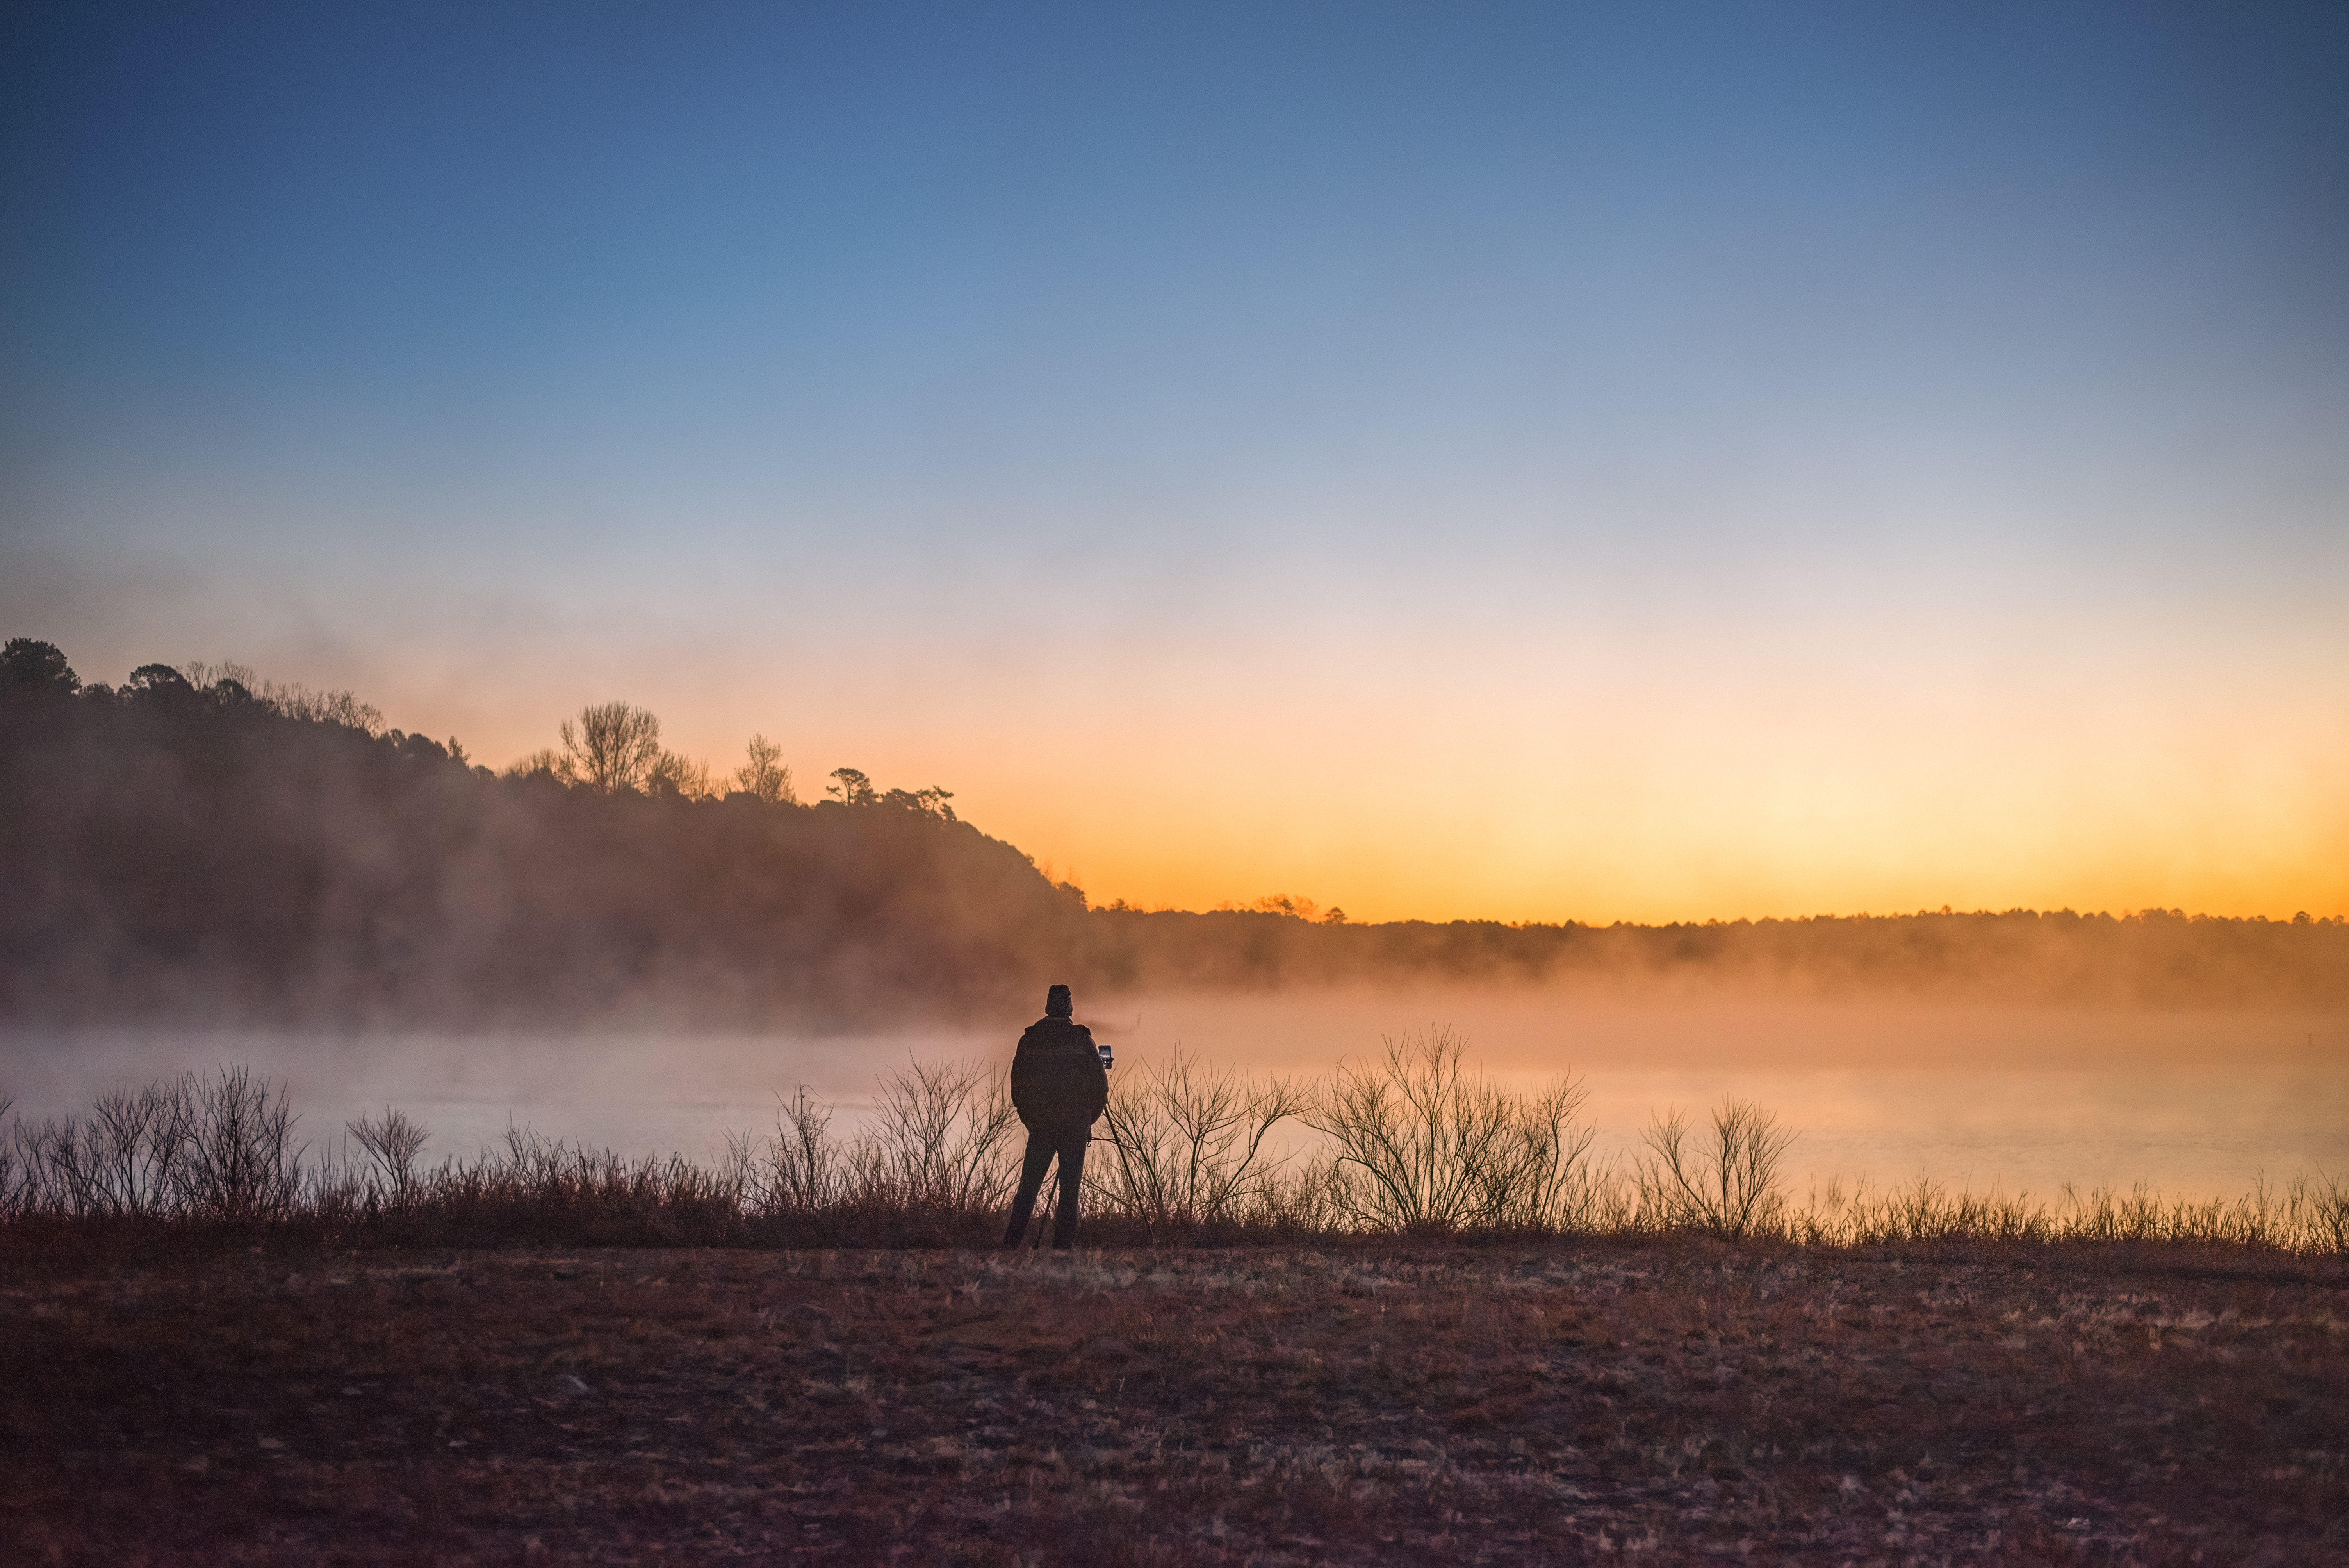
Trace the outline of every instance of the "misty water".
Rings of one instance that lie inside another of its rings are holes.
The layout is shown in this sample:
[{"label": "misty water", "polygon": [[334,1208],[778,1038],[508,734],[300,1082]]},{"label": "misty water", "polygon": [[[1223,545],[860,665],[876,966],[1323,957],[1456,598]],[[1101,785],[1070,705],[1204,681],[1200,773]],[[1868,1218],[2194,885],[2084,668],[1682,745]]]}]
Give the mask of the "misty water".
[{"label": "misty water", "polygon": [[[1699,1113],[1730,1095],[1760,1102],[1799,1135],[1786,1163],[1795,1198],[1833,1177],[1880,1186],[1926,1174],[1951,1188],[2054,1196],[2061,1187],[2146,1184],[2174,1197],[2233,1196],[2300,1172],[2349,1173],[2349,1014],[2130,1011],[1711,997],[1669,998],[1519,989],[1143,997],[1079,1011],[1116,1050],[1119,1075],[1137,1073],[1179,1048],[1210,1067],[1310,1078],[1380,1052],[1381,1037],[1447,1023],[1468,1038],[1468,1062],[1492,1078],[1529,1087],[1568,1070],[1585,1084],[1601,1155],[1629,1151],[1654,1111],[1675,1106]],[[81,1114],[99,1091],[233,1061],[286,1084],[314,1152],[343,1153],[346,1119],[397,1104],[430,1128],[427,1160],[479,1154],[513,1125],[626,1153],[717,1154],[728,1131],[771,1131],[778,1096],[803,1084],[836,1107],[835,1130],[851,1133],[873,1108],[878,1075],[909,1060],[968,1060],[1005,1069],[1024,1016],[979,1033],[926,1030],[819,1037],[640,1034],[521,1036],[16,1030],[0,1037],[0,1089],[27,1117]]]}]

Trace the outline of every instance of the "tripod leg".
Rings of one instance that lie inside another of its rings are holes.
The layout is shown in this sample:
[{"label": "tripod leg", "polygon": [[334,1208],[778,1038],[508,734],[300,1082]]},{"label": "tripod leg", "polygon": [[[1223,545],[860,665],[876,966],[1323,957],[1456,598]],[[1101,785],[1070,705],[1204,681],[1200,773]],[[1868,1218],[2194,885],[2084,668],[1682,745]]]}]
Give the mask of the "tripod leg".
[{"label": "tripod leg", "polygon": [[1053,1168],[1048,1176],[1048,1184],[1053,1195],[1050,1211],[1038,1221],[1030,1250],[1040,1250],[1044,1244],[1044,1240],[1056,1222],[1060,1206],[1058,1171],[1059,1159],[1056,1155]]}]

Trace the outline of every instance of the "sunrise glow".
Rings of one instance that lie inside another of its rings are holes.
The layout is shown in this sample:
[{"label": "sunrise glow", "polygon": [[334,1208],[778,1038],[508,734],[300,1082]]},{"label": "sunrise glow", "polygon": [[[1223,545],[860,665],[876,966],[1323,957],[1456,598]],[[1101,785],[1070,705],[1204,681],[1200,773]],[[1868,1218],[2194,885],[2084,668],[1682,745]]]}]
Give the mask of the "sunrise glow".
[{"label": "sunrise glow", "polygon": [[1108,901],[1196,908],[1290,892],[1362,919],[1670,920],[1934,907],[2349,912],[2349,274],[2337,24],[2208,14],[1419,13],[968,15],[885,7],[575,17],[422,8],[268,21],[160,13],[124,35],[70,7],[10,22],[0,55],[0,620],[109,682],[146,661],[234,660],[276,679],[357,690],[398,727],[458,738],[492,767],[553,744],[563,716],[611,697],[645,706],[722,780],[754,729],[774,738],[811,799],[834,767],[951,791],[962,814]]}]

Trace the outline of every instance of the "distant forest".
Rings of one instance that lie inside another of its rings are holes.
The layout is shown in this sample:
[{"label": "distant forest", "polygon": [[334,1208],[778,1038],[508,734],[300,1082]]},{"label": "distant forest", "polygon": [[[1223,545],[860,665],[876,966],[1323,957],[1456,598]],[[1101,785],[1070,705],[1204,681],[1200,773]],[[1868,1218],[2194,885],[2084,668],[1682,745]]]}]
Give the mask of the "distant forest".
[{"label": "distant forest", "polygon": [[617,702],[586,709],[560,727],[562,743],[501,773],[471,764],[460,746],[393,729],[355,696],[268,684],[236,667],[141,665],[119,687],[83,686],[58,648],[19,637],[0,656],[0,1016],[16,1022],[538,1027],[646,1025],[847,1029],[912,1021],[963,1022],[1030,1012],[1048,981],[1069,981],[1083,995],[1407,982],[1660,984],[2124,1005],[2336,1006],[2349,1002],[2349,927],[2339,919],[2230,919],[2154,910],[2123,916],[2018,911],[1635,925],[1348,921],[1294,897],[1202,913],[1102,907],[955,815],[944,789],[881,789],[856,769],[836,769],[822,799],[802,804],[775,744],[755,736],[730,778],[662,749],[654,716]]}]

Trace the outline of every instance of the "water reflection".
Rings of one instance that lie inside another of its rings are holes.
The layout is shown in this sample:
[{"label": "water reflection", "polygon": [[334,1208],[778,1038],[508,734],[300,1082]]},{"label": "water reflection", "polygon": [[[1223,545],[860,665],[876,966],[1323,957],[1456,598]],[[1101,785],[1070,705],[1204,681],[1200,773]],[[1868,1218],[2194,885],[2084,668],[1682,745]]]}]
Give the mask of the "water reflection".
[{"label": "water reflection", "polygon": [[[2147,1013],[1428,990],[1416,992],[1145,998],[1092,1010],[1088,1021],[1116,1042],[1121,1074],[1161,1059],[1179,1047],[1212,1063],[1309,1077],[1379,1049],[1379,1037],[1441,1020],[1469,1035],[1471,1059],[1495,1077],[1528,1083],[1569,1068],[1587,1081],[1602,1152],[1626,1152],[1652,1112],[1672,1104],[1700,1111],[1729,1094],[1757,1100],[1802,1134],[1788,1159],[1796,1195],[1832,1174],[1882,1184],[1928,1173],[1951,1186],[2034,1191],[2144,1181],[2174,1196],[2233,1195],[2299,1171],[2349,1172],[2349,1018],[2336,1014]],[[347,1118],[396,1103],[432,1129],[428,1158],[477,1152],[514,1124],[625,1151],[715,1155],[727,1130],[771,1129],[776,1094],[804,1083],[840,1108],[843,1132],[871,1109],[877,1074],[909,1058],[966,1057],[1006,1067],[1023,1016],[985,1034],[929,1032],[833,1038],[662,1036],[493,1037],[16,1032],[0,1037],[0,1087],[27,1116],[79,1114],[100,1089],[234,1060],[288,1084],[308,1138],[333,1148]]]}]

